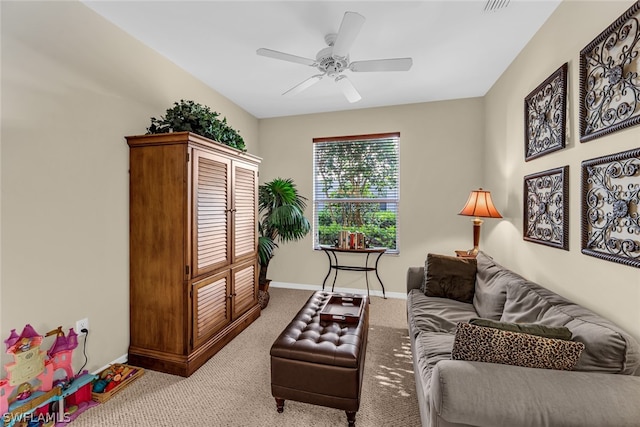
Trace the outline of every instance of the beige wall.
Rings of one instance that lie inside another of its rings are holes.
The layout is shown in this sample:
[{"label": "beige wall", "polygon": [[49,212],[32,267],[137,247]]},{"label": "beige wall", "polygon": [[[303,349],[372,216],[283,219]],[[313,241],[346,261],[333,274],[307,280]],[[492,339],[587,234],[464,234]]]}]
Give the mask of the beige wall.
[{"label": "beige wall", "polygon": [[[628,8],[633,3],[629,1],[565,1],[559,7],[485,98],[486,129],[485,180],[494,191],[495,200],[505,218],[484,242],[486,248],[497,260],[521,273],[526,277],[586,306],[617,323],[640,339],[640,270],[581,254],[581,186],[581,161],[640,147],[640,127],[635,127],[585,143],[579,141],[578,107],[579,87],[579,52]],[[522,241],[523,194],[523,176],[569,164],[569,238],[570,252]],[[568,145],[565,149],[524,163],[523,134],[523,101],[525,96],[564,62],[569,62],[568,95]]]},{"label": "beige wall", "polygon": [[[316,137],[355,135],[400,131],[400,175],[399,240],[400,255],[385,255],[380,262],[380,275],[387,291],[405,294],[405,278],[407,267],[414,265],[422,265],[428,252],[453,254],[454,249],[467,249],[472,246],[472,225],[467,217],[457,216],[472,189],[480,185],[483,132],[482,98],[438,102],[260,120],[259,135],[264,161],[261,167],[261,182],[277,177],[293,178],[302,194],[309,199],[307,218],[312,219],[312,169],[313,165],[312,140]],[[312,239],[310,235],[303,241],[281,245],[269,266],[269,278],[277,282],[319,285],[327,273],[328,263],[325,253],[312,250]],[[366,289],[362,273],[341,272],[336,286]],[[347,262],[359,264],[365,259],[355,255],[343,255],[353,258]],[[372,276],[371,289],[380,290],[378,282]]]},{"label": "beige wall", "polygon": [[[221,112],[246,139],[249,151],[262,157],[261,182],[280,176],[293,178],[304,196],[312,197],[312,139],[316,137],[401,131],[400,255],[383,257],[380,273],[388,291],[403,293],[407,266],[422,264],[427,252],[448,253],[471,246],[471,225],[468,218],[456,216],[471,189],[482,186],[491,190],[505,221],[485,221],[481,245],[500,262],[615,321],[640,339],[640,270],[588,257],[580,253],[579,182],[580,161],[637,147],[638,126],[585,144],[577,142],[578,51],[623,12],[631,2],[564,2],[486,97],[481,98],[272,119],[260,121],[117,29],[78,2],[0,2],[2,51],[1,198],[0,332],[4,340],[11,330],[30,322],[41,334],[60,325],[68,329],[81,317],[90,317],[89,367],[90,371],[126,353],[128,342],[128,151],[123,136],[144,133],[151,116],[158,116],[178,98],[193,99]],[[522,177],[527,174],[570,164],[570,252],[522,241]],[[570,65],[570,140],[567,149],[525,163],[523,159],[523,97],[566,60]],[[301,242],[281,245],[268,273],[274,281],[318,285],[327,271],[326,255],[312,250],[310,237]],[[359,274],[341,273],[340,286],[363,289],[364,283]],[[78,352],[75,365],[78,369],[83,359]]]},{"label": "beige wall", "polygon": [[[66,329],[74,326],[77,320],[88,316],[91,330],[88,342],[89,369],[93,370],[126,353],[128,345],[128,150],[124,136],[145,133],[151,116],[159,116],[178,99],[193,99],[221,113],[246,139],[249,151],[258,153],[257,119],[103,19],[82,4],[75,2],[2,2],[2,133],[1,204],[2,208],[1,335],[4,341],[13,327],[19,330],[29,322],[42,334],[60,325]],[[78,369],[83,361],[82,353],[77,351],[74,364]]]}]

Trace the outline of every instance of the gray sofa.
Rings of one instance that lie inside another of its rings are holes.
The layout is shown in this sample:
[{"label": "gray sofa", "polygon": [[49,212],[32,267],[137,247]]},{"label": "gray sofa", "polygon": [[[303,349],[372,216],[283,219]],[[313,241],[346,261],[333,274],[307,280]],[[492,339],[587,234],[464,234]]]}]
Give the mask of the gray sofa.
[{"label": "gray sofa", "polygon": [[[640,363],[640,347],[634,339],[611,322],[499,265],[487,254],[480,252],[476,259],[477,265],[473,303],[468,303],[441,297],[426,296],[422,287],[425,280],[425,267],[410,267],[407,274],[407,310],[417,394],[423,426],[478,426],[493,427],[548,426],[605,427],[640,426],[640,377],[635,375]],[[551,326],[565,326],[572,332],[572,340],[584,343],[585,347],[573,371],[541,369],[503,364],[451,359],[457,322],[467,322],[473,318],[486,318],[505,322],[534,323]]]}]

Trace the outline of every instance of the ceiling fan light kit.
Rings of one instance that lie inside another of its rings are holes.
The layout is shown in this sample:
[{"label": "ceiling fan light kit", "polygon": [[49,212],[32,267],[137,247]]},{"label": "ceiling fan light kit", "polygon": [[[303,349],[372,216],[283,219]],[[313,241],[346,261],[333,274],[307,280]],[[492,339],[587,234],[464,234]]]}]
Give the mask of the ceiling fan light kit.
[{"label": "ceiling fan light kit", "polygon": [[351,103],[359,101],[362,97],[346,75],[341,73],[347,70],[354,72],[408,71],[412,65],[412,58],[396,58],[350,62],[349,52],[366,19],[356,12],[346,12],[344,16],[337,34],[328,34],[324,37],[328,47],[321,49],[317,54],[315,60],[264,48],[257,49],[256,53],[261,56],[302,64],[316,68],[322,74],[316,74],[284,92],[283,95],[295,95],[305,90],[326,76],[333,78],[347,100]]}]

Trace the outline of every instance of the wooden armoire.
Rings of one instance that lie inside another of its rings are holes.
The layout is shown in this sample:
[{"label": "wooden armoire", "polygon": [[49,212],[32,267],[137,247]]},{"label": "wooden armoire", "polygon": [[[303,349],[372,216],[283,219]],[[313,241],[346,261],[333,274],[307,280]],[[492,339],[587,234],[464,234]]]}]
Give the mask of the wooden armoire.
[{"label": "wooden armoire", "polygon": [[130,339],[128,364],[183,376],[190,375],[260,315],[257,294],[258,264],[257,259],[258,169],[260,158],[188,132],[126,137],[130,152]]}]

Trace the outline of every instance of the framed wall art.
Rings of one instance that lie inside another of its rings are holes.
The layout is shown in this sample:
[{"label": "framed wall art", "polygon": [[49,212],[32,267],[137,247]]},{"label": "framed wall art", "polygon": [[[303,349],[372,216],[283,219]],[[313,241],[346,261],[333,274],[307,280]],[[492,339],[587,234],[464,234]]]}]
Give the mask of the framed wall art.
[{"label": "framed wall art", "polygon": [[565,63],[528,95],[525,98],[524,105],[525,111],[525,160],[527,161],[565,147],[566,129],[567,72],[569,65]]},{"label": "framed wall art", "polygon": [[589,160],[582,161],[582,253],[599,258],[640,268],[640,148]]},{"label": "framed wall art", "polygon": [[568,193],[568,175],[569,165],[529,175],[524,177],[524,210],[523,239],[528,241],[566,250],[569,250],[568,237],[568,220],[569,216]]},{"label": "framed wall art", "polygon": [[585,142],[640,123],[640,80],[638,76],[640,69],[640,28],[639,24],[640,14],[640,2],[635,2],[630,8],[580,52],[580,108],[579,117],[580,141]]}]

